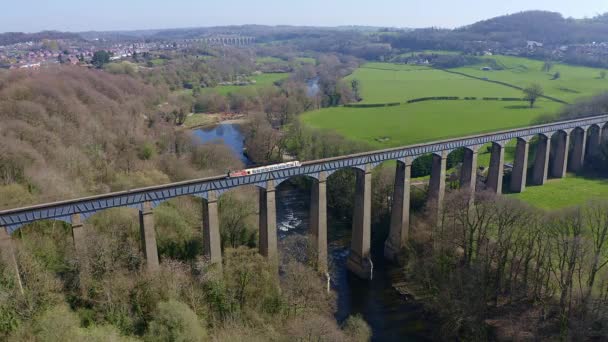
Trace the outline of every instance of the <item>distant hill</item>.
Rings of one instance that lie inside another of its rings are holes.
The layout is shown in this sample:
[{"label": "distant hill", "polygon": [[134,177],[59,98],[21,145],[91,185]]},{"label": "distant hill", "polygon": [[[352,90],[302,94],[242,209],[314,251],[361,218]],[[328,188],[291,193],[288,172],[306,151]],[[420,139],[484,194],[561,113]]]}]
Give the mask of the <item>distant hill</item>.
[{"label": "distant hill", "polygon": [[517,40],[533,40],[543,42],[547,44],[560,44],[583,43],[595,41],[608,41],[608,13],[591,19],[582,19],[564,18],[560,13],[543,11],[527,11],[485,20],[454,30],[454,32],[460,34],[467,33],[488,40],[503,42]]},{"label": "distant hill", "polygon": [[488,49],[520,49],[525,46],[528,40],[541,42],[546,46],[555,46],[599,42],[608,42],[608,13],[587,19],[564,18],[560,13],[544,11],[526,11],[513,14],[501,16],[451,30],[447,29],[429,28],[418,29],[391,36],[382,36],[382,42],[389,43],[395,48],[415,50],[452,50],[468,52],[477,52]]},{"label": "distant hill", "polygon": [[43,31],[36,33],[10,32],[4,33],[0,33],[0,45],[8,45],[25,42],[32,41],[41,41],[45,39],[82,39],[79,35],[75,33],[64,32],[54,31]]}]

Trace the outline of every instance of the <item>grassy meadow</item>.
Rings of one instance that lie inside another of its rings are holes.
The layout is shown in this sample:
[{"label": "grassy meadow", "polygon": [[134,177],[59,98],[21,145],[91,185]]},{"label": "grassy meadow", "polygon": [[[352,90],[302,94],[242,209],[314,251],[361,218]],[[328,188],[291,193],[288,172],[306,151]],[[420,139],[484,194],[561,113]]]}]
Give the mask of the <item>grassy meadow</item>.
[{"label": "grassy meadow", "polygon": [[[521,91],[513,88],[435,69],[425,66],[384,63],[365,63],[346,79],[356,79],[360,81],[360,88],[363,104],[397,102],[403,103],[394,107],[364,108],[338,107],[321,109],[303,114],[299,119],[304,123],[315,128],[332,131],[351,139],[364,142],[375,148],[386,148],[529,125],[542,115],[556,113],[563,105],[547,99],[539,99],[534,108],[528,108],[526,101],[483,101],[482,97],[525,97]],[[523,87],[535,82],[541,84],[546,94],[570,102],[580,97],[591,96],[608,88],[608,79],[599,78],[601,69],[572,66],[555,63],[550,72],[542,72],[543,62],[524,58],[504,56],[489,56],[505,70],[495,71],[482,71],[483,64],[458,68],[452,70],[479,77],[484,77]],[[432,96],[476,97],[478,100],[430,101],[406,104],[409,99]],[[507,148],[506,160],[511,160],[512,148]],[[559,71],[561,76],[556,80],[551,80],[554,73]],[[479,161],[484,165],[485,156]]]},{"label": "grassy meadow", "polygon": [[203,91],[215,91],[223,95],[228,95],[229,93],[240,92],[244,92],[251,91],[256,89],[274,85],[274,82],[287,78],[290,75],[287,73],[262,73],[264,74],[255,75],[249,78],[253,80],[257,82],[254,84],[243,86],[229,85],[203,89]]},{"label": "grassy meadow", "polygon": [[[507,56],[492,56],[487,58],[494,59],[504,70],[498,70],[486,71],[480,70],[487,64],[482,64],[453,69],[452,70],[464,73],[478,77],[486,77],[490,80],[495,80],[504,82],[521,87],[525,87],[532,83],[538,83],[543,87],[545,94],[569,102],[573,102],[578,98],[590,96],[594,95],[600,92],[608,90],[608,78],[604,79],[600,78],[601,69],[568,65],[557,63],[547,72],[542,70],[544,62],[540,61],[517,57]],[[554,80],[552,79],[556,72],[560,72],[560,77]]]},{"label": "grassy meadow", "polygon": [[333,107],[310,112],[301,116],[301,121],[312,127],[331,130],[351,139],[365,142],[375,148],[387,148],[443,139],[528,125],[541,114],[554,112],[561,106],[557,103],[543,100],[538,102],[537,106],[531,109],[519,102],[487,101],[435,101],[421,102],[391,107],[361,108]]},{"label": "grassy meadow", "polygon": [[358,79],[361,84],[361,91],[362,103],[375,103],[404,102],[416,98],[436,96],[480,97],[522,97],[522,91],[496,84],[484,82],[460,75],[453,74],[423,66],[390,64],[386,63],[366,63],[346,79]]},{"label": "grassy meadow", "polygon": [[544,186],[528,186],[524,192],[517,194],[510,194],[506,195],[528,202],[539,208],[550,210],[559,209],[571,206],[582,205],[594,198],[608,198],[608,179],[598,179],[579,177],[569,174],[565,179],[550,179]]}]

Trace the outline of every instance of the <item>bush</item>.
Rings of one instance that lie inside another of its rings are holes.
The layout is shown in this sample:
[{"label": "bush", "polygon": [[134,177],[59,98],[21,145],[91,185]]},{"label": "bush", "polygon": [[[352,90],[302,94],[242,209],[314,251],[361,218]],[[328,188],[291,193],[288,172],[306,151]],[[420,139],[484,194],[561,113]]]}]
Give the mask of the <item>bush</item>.
[{"label": "bush", "polygon": [[147,341],[164,341],[171,342],[176,341],[185,342],[204,341],[207,335],[206,330],[203,326],[194,312],[185,304],[174,300],[158,303],[157,311],[152,322],[150,324],[145,339]]},{"label": "bush", "polygon": [[200,216],[196,215],[200,212],[200,200],[195,200],[191,198],[180,198],[168,202],[155,208],[155,227],[157,234],[157,241],[159,253],[162,258],[169,257],[173,259],[186,260],[192,260],[203,253],[202,240],[194,228],[200,220]]},{"label": "bush", "polygon": [[122,336],[116,328],[112,326],[106,325],[101,326],[97,326],[86,329],[81,329],[81,341],[92,342],[120,342],[139,341],[135,339]]},{"label": "bush", "polygon": [[316,314],[311,314],[304,317],[300,316],[292,320],[287,323],[287,333],[293,341],[349,341],[333,319],[329,319],[324,316]]},{"label": "bush", "polygon": [[369,341],[372,335],[371,329],[364,319],[359,315],[355,315],[349,317],[345,322],[343,326],[343,330],[348,336],[350,341],[362,342]]},{"label": "bush", "polygon": [[138,154],[138,158],[142,160],[150,160],[154,158],[156,154],[156,150],[154,145],[152,143],[146,142],[139,147]]},{"label": "bush", "polygon": [[54,342],[73,341],[79,340],[79,321],[76,315],[65,305],[59,305],[48,310],[32,323],[31,327],[22,329],[14,336],[15,340],[34,340]]},{"label": "bush", "polygon": [[11,340],[20,341],[33,341],[31,340],[50,342],[78,341],[97,342],[110,342],[135,341],[137,340],[121,336],[115,327],[106,325],[102,326],[94,326],[87,329],[83,329],[79,327],[79,321],[77,315],[64,304],[61,304],[52,308],[33,321],[31,326],[24,327],[11,336]]}]

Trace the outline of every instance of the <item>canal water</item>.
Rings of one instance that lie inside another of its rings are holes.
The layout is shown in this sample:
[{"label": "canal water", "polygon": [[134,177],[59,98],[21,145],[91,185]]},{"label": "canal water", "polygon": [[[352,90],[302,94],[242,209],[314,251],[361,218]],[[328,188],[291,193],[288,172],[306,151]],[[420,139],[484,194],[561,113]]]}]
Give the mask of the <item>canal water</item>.
[{"label": "canal water", "polygon": [[[401,271],[396,267],[386,263],[383,259],[383,246],[384,236],[380,236],[378,227],[372,228],[372,259],[374,266],[373,280],[362,280],[349,273],[345,267],[349,252],[351,230],[347,223],[340,220],[328,210],[328,235],[330,262],[332,266],[332,287],[338,293],[336,318],[341,324],[349,315],[360,314],[366,320],[372,329],[374,341],[431,341],[433,333],[430,320],[421,305],[403,297],[391,285],[401,280]],[[288,181],[281,184],[277,189],[276,195],[277,211],[277,225],[280,240],[294,234],[307,234],[309,225],[309,214],[310,192],[302,189],[302,187]],[[213,128],[194,131],[203,143],[221,140],[232,148],[244,162],[249,162],[242,153],[243,139],[237,125],[225,124]]]}]

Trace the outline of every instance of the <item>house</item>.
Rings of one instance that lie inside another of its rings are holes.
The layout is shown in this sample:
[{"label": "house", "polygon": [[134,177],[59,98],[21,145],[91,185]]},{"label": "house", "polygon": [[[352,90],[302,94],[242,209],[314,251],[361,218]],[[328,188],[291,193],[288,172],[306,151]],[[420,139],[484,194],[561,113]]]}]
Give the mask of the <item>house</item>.
[{"label": "house", "polygon": [[536,48],[540,48],[543,47],[543,43],[538,42],[534,41],[527,41],[527,47],[532,50]]}]

